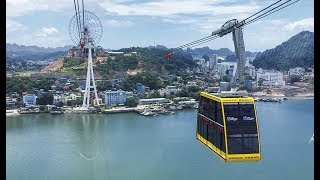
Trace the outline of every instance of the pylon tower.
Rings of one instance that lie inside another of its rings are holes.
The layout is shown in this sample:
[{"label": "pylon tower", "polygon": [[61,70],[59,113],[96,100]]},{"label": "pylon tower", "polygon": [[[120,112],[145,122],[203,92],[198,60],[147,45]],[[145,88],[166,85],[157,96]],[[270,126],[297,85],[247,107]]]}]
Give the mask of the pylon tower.
[{"label": "pylon tower", "polygon": [[[83,99],[82,109],[89,109],[90,105],[91,91],[92,88],[94,93],[94,94],[96,102],[96,105],[99,106],[99,102],[97,92],[96,87],[93,70],[92,57],[92,52],[94,51],[94,47],[91,39],[90,38],[86,28],[85,27],[84,34],[84,50],[88,49],[88,58],[87,71],[86,84]],[[95,103],[93,102],[92,102],[93,104]]]}]

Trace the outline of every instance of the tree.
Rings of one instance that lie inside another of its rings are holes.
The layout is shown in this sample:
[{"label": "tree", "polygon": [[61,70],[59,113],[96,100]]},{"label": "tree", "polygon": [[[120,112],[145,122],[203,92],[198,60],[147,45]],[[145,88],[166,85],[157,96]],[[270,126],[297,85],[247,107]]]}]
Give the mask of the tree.
[{"label": "tree", "polygon": [[290,75],[289,77],[289,81],[292,85],[294,82],[300,82],[301,78],[301,76],[295,75]]},{"label": "tree", "polygon": [[49,105],[47,104],[51,105],[53,102],[53,95],[50,93],[46,93],[41,96],[37,98],[37,101],[39,105]]},{"label": "tree", "polygon": [[225,75],[222,77],[222,80],[225,82],[230,82],[231,80],[231,78],[229,76]]},{"label": "tree", "polygon": [[149,94],[148,98],[160,98],[161,96],[159,92],[157,91],[152,92],[154,93]]},{"label": "tree", "polygon": [[182,90],[177,92],[176,95],[176,96],[181,97],[189,97],[189,94],[187,90],[186,89],[182,89]]},{"label": "tree", "polygon": [[110,81],[97,81],[97,86],[96,87],[98,91],[104,91],[108,90],[112,88],[112,85]]},{"label": "tree", "polygon": [[132,107],[136,107],[138,104],[138,100],[134,98],[128,97],[130,98],[126,98],[126,101],[124,105],[127,106]]},{"label": "tree", "polygon": [[261,78],[258,80],[258,84],[260,88],[261,87],[263,83],[264,80],[265,82],[265,80]]},{"label": "tree", "polygon": [[195,92],[197,92],[202,89],[198,86],[189,86],[188,89],[188,91],[194,93]]},{"label": "tree", "polygon": [[46,106],[42,105],[39,107],[40,112],[41,111],[45,111],[46,110]]},{"label": "tree", "polygon": [[56,104],[57,107],[61,107],[65,104],[61,101],[60,101]]}]

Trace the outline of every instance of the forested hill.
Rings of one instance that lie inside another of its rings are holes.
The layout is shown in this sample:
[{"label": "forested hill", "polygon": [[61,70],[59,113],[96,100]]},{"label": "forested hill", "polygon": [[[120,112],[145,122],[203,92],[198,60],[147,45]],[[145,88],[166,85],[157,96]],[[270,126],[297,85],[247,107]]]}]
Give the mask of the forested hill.
[{"label": "forested hill", "polygon": [[[110,78],[117,77],[121,77],[128,73],[143,72],[150,72],[158,74],[178,74],[182,71],[187,69],[191,69],[198,66],[192,59],[192,56],[190,56],[176,52],[173,55],[171,59],[167,59],[165,56],[166,51],[161,49],[153,48],[132,47],[130,48],[125,48],[112,51],[123,52],[123,54],[113,55],[115,54],[107,54],[106,57],[99,57],[93,60],[94,66],[94,73],[99,77]],[[43,69],[43,72],[47,72],[47,70],[67,73],[71,75],[82,76],[86,76],[86,62],[82,62],[81,58],[65,57],[64,59],[63,57],[58,59],[52,64]]]},{"label": "forested hill", "polygon": [[254,59],[253,64],[256,68],[269,69],[284,70],[288,70],[295,67],[303,67],[307,68],[314,65],[314,33],[307,31],[303,31],[292,37],[287,41],[276,47],[257,54],[256,58]]},{"label": "forested hill", "polygon": [[126,48],[117,50],[125,53],[126,54],[132,54],[129,56],[118,56],[114,58],[107,58],[106,63],[98,64],[96,68],[109,74],[113,71],[120,71],[125,72],[129,69],[141,69],[144,71],[154,71],[160,73],[168,72],[171,73],[175,73],[183,69],[191,68],[196,66],[196,63],[193,61],[191,55],[190,57],[179,53],[174,53],[171,59],[166,59],[165,54],[165,50],[154,48],[147,48],[134,47],[130,48]]}]

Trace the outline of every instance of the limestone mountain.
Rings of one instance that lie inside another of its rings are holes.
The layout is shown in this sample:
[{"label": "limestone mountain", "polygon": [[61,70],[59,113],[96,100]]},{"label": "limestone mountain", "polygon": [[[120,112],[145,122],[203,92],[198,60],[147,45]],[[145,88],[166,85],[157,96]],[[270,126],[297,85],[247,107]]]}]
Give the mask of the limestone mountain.
[{"label": "limestone mountain", "polygon": [[314,33],[307,31],[302,31],[281,44],[272,49],[269,49],[261,53],[258,53],[256,57],[253,61],[253,65],[257,68],[267,69],[284,70],[288,70],[295,67],[301,67],[308,68],[314,66]]}]

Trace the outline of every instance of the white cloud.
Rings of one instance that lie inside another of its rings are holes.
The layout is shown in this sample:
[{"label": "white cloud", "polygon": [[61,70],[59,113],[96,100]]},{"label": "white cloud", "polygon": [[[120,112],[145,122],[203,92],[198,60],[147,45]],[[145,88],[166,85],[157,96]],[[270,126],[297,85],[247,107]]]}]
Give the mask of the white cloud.
[{"label": "white cloud", "polygon": [[314,31],[314,18],[305,18],[307,19],[303,19],[298,21],[291,22],[284,26],[284,29],[291,31],[298,30],[307,30]]},{"label": "white cloud", "polygon": [[34,11],[42,11],[40,10],[49,11],[61,11],[69,8],[70,10],[74,7],[73,2],[74,1],[66,0],[49,0],[51,1],[43,0],[7,0],[6,3],[6,16],[8,17],[17,16],[21,16]]},{"label": "white cloud", "polygon": [[111,19],[113,20],[108,20],[104,22],[104,26],[105,25],[108,27],[131,27],[135,24],[131,21],[122,21]]},{"label": "white cloud", "polygon": [[53,34],[58,32],[58,30],[56,28],[52,27],[42,27],[42,28],[38,34],[37,35],[37,36],[41,36],[46,37]]},{"label": "white cloud", "polygon": [[7,18],[6,21],[6,32],[12,32],[24,29],[27,27],[22,24],[18,22]]},{"label": "white cloud", "polygon": [[192,0],[183,1],[175,0],[162,0],[158,1],[126,4],[118,2],[112,1],[105,1],[98,4],[107,11],[114,14],[119,15],[134,15],[157,16],[164,16],[180,14],[194,14],[192,15],[201,14],[209,14],[213,15],[228,14],[241,13],[246,12],[250,12],[254,10],[257,10],[258,6],[254,3],[250,3],[243,5],[235,5],[229,6],[223,5],[219,5],[220,3],[231,2],[229,1],[200,0],[196,1]]},{"label": "white cloud", "polygon": [[256,11],[261,8],[258,4],[254,2],[242,3],[243,4],[235,3],[231,4],[232,0],[226,0],[222,1],[214,0],[197,0],[199,1],[189,0],[184,1],[178,0],[157,0],[159,1],[143,2],[136,2],[134,3],[130,1],[125,3],[117,1],[104,1],[99,4],[104,10],[113,15],[124,16],[148,16],[152,18],[156,18],[161,21],[167,23],[180,24],[184,24],[189,25],[203,32],[208,32],[220,27],[225,21],[236,18],[240,20],[250,15]]}]

